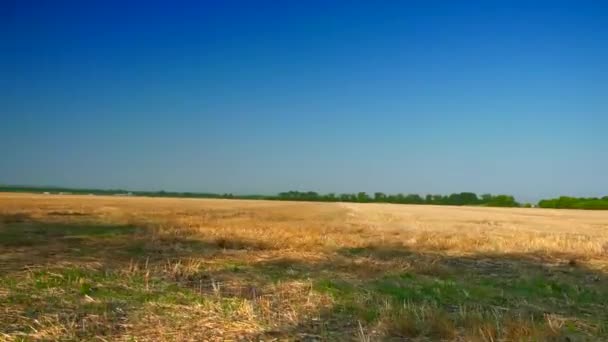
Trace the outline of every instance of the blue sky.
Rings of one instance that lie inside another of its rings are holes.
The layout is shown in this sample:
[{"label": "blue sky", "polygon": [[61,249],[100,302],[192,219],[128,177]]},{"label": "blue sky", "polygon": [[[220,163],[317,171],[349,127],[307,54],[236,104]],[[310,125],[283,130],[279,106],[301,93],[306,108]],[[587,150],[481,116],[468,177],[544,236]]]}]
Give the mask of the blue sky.
[{"label": "blue sky", "polygon": [[87,187],[247,193],[272,193],[291,189],[330,192],[450,193],[463,191],[509,193],[527,201],[562,194],[593,196],[608,194],[608,7],[607,1],[403,1],[387,2],[321,1],[256,1],[174,2],[50,1],[10,1],[0,4],[0,76],[0,183]]}]

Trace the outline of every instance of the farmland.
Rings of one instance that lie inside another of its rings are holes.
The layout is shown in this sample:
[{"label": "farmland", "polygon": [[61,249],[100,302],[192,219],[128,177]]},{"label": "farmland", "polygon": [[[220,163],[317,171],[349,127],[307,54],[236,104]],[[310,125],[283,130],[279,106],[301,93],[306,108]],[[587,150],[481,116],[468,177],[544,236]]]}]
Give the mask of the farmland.
[{"label": "farmland", "polygon": [[152,198],[97,196],[12,194],[0,194],[0,340],[236,340],[365,341],[388,340],[506,341],[521,340],[608,340],[608,211],[383,204]]}]

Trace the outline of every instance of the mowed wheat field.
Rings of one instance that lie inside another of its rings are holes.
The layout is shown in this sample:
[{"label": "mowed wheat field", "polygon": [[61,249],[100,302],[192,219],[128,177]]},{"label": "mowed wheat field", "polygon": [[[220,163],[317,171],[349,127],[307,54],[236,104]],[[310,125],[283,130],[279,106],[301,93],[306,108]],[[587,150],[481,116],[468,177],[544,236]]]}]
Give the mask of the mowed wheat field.
[{"label": "mowed wheat field", "polygon": [[587,341],[608,340],[608,212],[597,211],[332,203],[15,194],[0,194],[0,340],[26,340],[173,341],[182,340],[271,341],[275,340],[320,341],[434,340],[459,341]]}]

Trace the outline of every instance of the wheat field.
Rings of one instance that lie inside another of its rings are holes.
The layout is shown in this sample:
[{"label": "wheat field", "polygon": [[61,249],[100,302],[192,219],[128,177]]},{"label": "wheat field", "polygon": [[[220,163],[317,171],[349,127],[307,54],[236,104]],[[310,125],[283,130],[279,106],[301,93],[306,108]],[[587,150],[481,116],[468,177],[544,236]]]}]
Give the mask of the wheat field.
[{"label": "wheat field", "polygon": [[333,203],[17,194],[0,194],[0,340],[249,341],[584,341],[608,340],[608,211],[599,211]]}]

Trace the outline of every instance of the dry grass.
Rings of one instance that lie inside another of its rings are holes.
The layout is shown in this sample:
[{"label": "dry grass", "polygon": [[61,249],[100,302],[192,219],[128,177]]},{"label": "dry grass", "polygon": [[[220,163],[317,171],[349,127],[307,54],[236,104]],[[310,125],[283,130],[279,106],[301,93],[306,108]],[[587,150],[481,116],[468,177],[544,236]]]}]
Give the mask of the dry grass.
[{"label": "dry grass", "polygon": [[43,340],[303,340],[453,340],[457,341],[608,340],[608,212],[361,204],[101,197],[0,194],[0,340],[38,339]]}]

